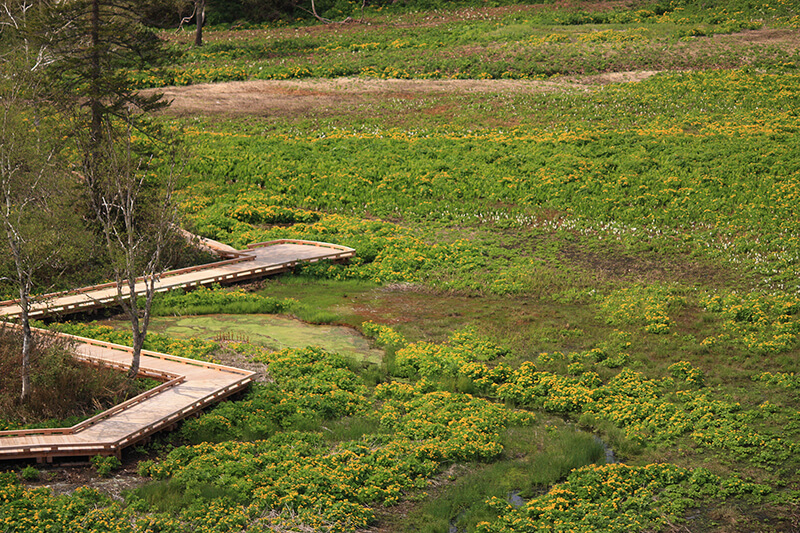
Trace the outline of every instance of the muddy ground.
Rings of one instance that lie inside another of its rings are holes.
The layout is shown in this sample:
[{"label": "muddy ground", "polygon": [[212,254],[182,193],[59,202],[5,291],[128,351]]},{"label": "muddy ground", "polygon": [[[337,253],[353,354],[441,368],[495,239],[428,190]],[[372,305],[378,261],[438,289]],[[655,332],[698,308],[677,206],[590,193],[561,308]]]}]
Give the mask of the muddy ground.
[{"label": "muddy ground", "polygon": [[203,116],[214,115],[237,116],[294,115],[311,113],[329,115],[363,104],[365,100],[396,98],[411,98],[435,94],[480,94],[537,93],[569,90],[586,91],[601,84],[640,81],[654,75],[653,71],[611,73],[557,81],[507,80],[425,80],[377,79],[349,77],[330,79],[286,80],[260,80],[171,87],[160,90],[172,104],[165,112],[179,116]]}]

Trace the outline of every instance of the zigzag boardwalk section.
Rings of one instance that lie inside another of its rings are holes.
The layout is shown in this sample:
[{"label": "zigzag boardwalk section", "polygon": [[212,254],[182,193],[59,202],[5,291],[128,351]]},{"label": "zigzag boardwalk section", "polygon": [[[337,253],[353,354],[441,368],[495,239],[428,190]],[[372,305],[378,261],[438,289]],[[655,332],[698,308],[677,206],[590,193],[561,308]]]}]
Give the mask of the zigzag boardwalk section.
[{"label": "zigzag boardwalk section", "polygon": [[[35,459],[40,462],[49,462],[58,457],[89,457],[97,455],[120,455],[123,449],[147,438],[154,433],[171,427],[181,420],[214,403],[245,388],[253,381],[255,374],[245,370],[148,351],[142,351],[140,375],[165,380],[161,385],[70,428],[38,429],[0,432],[0,460]],[[123,370],[129,368],[131,360],[131,348],[86,338],[60,334],[74,343],[73,354],[76,359],[99,366],[107,366]]]},{"label": "zigzag boardwalk section", "polygon": [[[163,292],[178,288],[189,288],[217,283],[231,283],[293,270],[300,263],[324,260],[343,261],[353,257],[355,252],[352,248],[326,243],[296,240],[279,240],[249,245],[248,250],[227,252],[231,259],[199,266],[165,272],[156,283],[156,292]],[[117,295],[116,283],[108,283],[61,293],[47,295],[43,300],[32,305],[30,313],[32,317],[54,314],[64,314],[114,305]],[[0,301],[0,316],[17,317],[21,311],[16,301]],[[138,281],[135,290],[137,296],[145,293],[144,281]],[[129,297],[127,287],[123,287],[123,297]]]},{"label": "zigzag boardwalk section", "polygon": [[[244,389],[254,380],[255,373],[245,370],[143,350],[139,375],[161,380],[163,384],[71,428],[21,430],[0,432],[0,461],[34,459],[40,462],[51,462],[56,458],[84,458],[99,455],[120,455],[123,449],[146,439],[154,433],[172,427],[181,420],[224,398]],[[353,256],[355,250],[331,244],[302,241],[273,241],[249,246],[249,250],[229,252],[236,258],[194,268],[168,272],[158,282],[157,290],[163,291],[177,288],[238,281],[291,270],[300,262],[312,262],[325,259],[342,260]],[[130,367],[132,348],[71,335],[57,334],[72,344],[74,358],[85,363],[124,370]],[[56,312],[70,312],[113,304],[116,294],[116,285],[108,284],[55,295],[37,307],[36,312],[40,315]],[[0,313],[13,317],[20,312],[14,302],[1,302]],[[52,331],[36,333],[53,335]]]}]

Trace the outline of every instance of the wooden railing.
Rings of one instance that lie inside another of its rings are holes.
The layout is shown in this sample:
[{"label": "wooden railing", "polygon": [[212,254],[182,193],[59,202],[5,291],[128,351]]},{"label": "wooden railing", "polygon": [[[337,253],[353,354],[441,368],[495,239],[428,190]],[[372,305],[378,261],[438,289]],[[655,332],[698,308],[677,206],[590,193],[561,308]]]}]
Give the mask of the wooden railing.
[{"label": "wooden railing", "polygon": [[[239,257],[231,259],[168,271],[160,275],[158,279],[224,266],[254,260],[255,256],[250,253],[242,253]],[[117,282],[108,282],[101,284],[36,296],[37,303],[44,302],[60,297],[82,294],[93,291],[117,287]],[[19,299],[12,299],[10,300],[0,301],[0,307],[14,305],[19,303]],[[116,299],[116,297],[101,300],[102,304]],[[136,283],[144,281],[145,277],[141,276],[136,278]]]},{"label": "wooden railing", "polygon": [[[139,441],[158,431],[169,427],[190,415],[245,387],[254,380],[254,372],[209,362],[195,360],[148,350],[141,350],[142,356],[241,376],[224,387],[178,410],[157,419],[131,433],[112,442],[96,443],[84,443],[68,442],[45,444],[3,445],[3,439],[18,437],[53,436],[66,436],[75,435],[99,423],[109,419],[188,381],[186,376],[143,365],[139,370],[139,375],[165,381],[157,386],[69,428],[46,428],[0,431],[0,459],[6,460],[29,457],[47,458],[66,456],[119,455],[122,449]],[[107,360],[86,352],[86,348],[95,347],[128,353],[134,351],[131,347],[64,333],[58,333],[33,327],[34,333],[59,337],[77,345],[73,355],[77,361],[93,365],[109,367],[124,371],[130,368],[130,363]],[[20,328],[12,323],[5,327]]]},{"label": "wooden railing", "polygon": [[177,376],[171,380],[151,389],[90,418],[86,420],[68,428],[49,428],[14,430],[4,431],[0,432],[0,444],[2,444],[2,438],[42,435],[69,435],[78,433],[96,424],[145,401],[185,381],[185,376]]},{"label": "wooden railing", "polygon": [[197,401],[190,405],[178,411],[166,416],[131,434],[119,440],[114,443],[115,448],[121,449],[142,439],[189,416],[194,413],[201,410],[210,404],[218,401],[242,389],[251,383],[255,379],[252,375],[246,376],[209,396]]},{"label": "wooden railing", "polygon": [[[186,358],[154,351],[142,349],[141,354],[163,360],[177,362],[182,364],[236,374],[249,374],[250,372],[245,370],[209,362]],[[133,353],[132,347],[104,341],[63,333],[59,333],[58,335],[83,344],[111,349],[124,352]],[[41,330],[37,329],[37,331],[53,334],[47,330]]]}]

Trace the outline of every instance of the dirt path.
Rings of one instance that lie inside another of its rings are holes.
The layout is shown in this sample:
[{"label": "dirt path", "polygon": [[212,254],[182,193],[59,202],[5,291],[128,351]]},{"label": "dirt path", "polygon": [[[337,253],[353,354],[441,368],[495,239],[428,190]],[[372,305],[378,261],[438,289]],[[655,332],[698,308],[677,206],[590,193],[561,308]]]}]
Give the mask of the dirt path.
[{"label": "dirt path", "polygon": [[182,116],[199,115],[225,115],[232,116],[255,115],[294,115],[312,112],[330,114],[362,104],[366,100],[397,98],[417,98],[427,95],[535,93],[571,90],[576,91],[587,91],[596,86],[611,83],[640,81],[654,75],[654,71],[638,71],[614,73],[553,81],[505,80],[413,80],[356,78],[352,77],[329,79],[291,80],[262,80],[169,87],[161,90],[172,104],[166,113]]}]

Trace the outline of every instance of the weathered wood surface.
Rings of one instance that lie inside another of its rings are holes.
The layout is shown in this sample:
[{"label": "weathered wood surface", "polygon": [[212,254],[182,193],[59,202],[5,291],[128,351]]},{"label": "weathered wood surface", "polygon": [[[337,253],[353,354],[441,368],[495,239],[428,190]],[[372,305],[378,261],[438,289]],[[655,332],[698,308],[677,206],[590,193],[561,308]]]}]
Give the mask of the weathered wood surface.
[{"label": "weathered wood surface", "polygon": [[[187,359],[145,350],[142,354],[140,374],[159,379],[165,383],[149,391],[70,428],[10,431],[0,432],[0,460],[36,459],[41,462],[60,457],[90,457],[96,455],[120,455],[123,449],[145,439],[154,433],[169,427],[205,407],[245,388],[253,381],[255,373],[231,367]],[[217,283],[232,282],[290,270],[299,262],[312,262],[325,259],[338,260],[353,257],[354,249],[330,244],[302,241],[273,241],[252,245],[236,259],[165,273],[157,283],[157,291]],[[113,304],[116,297],[116,287],[113,283],[53,295],[37,305],[36,314],[67,312]],[[109,366],[125,370],[131,363],[131,348],[81,337],[59,334],[73,343],[73,357],[91,364]],[[19,306],[14,302],[0,302],[0,315],[19,316]],[[136,292],[144,289],[143,284],[138,284]]]}]

